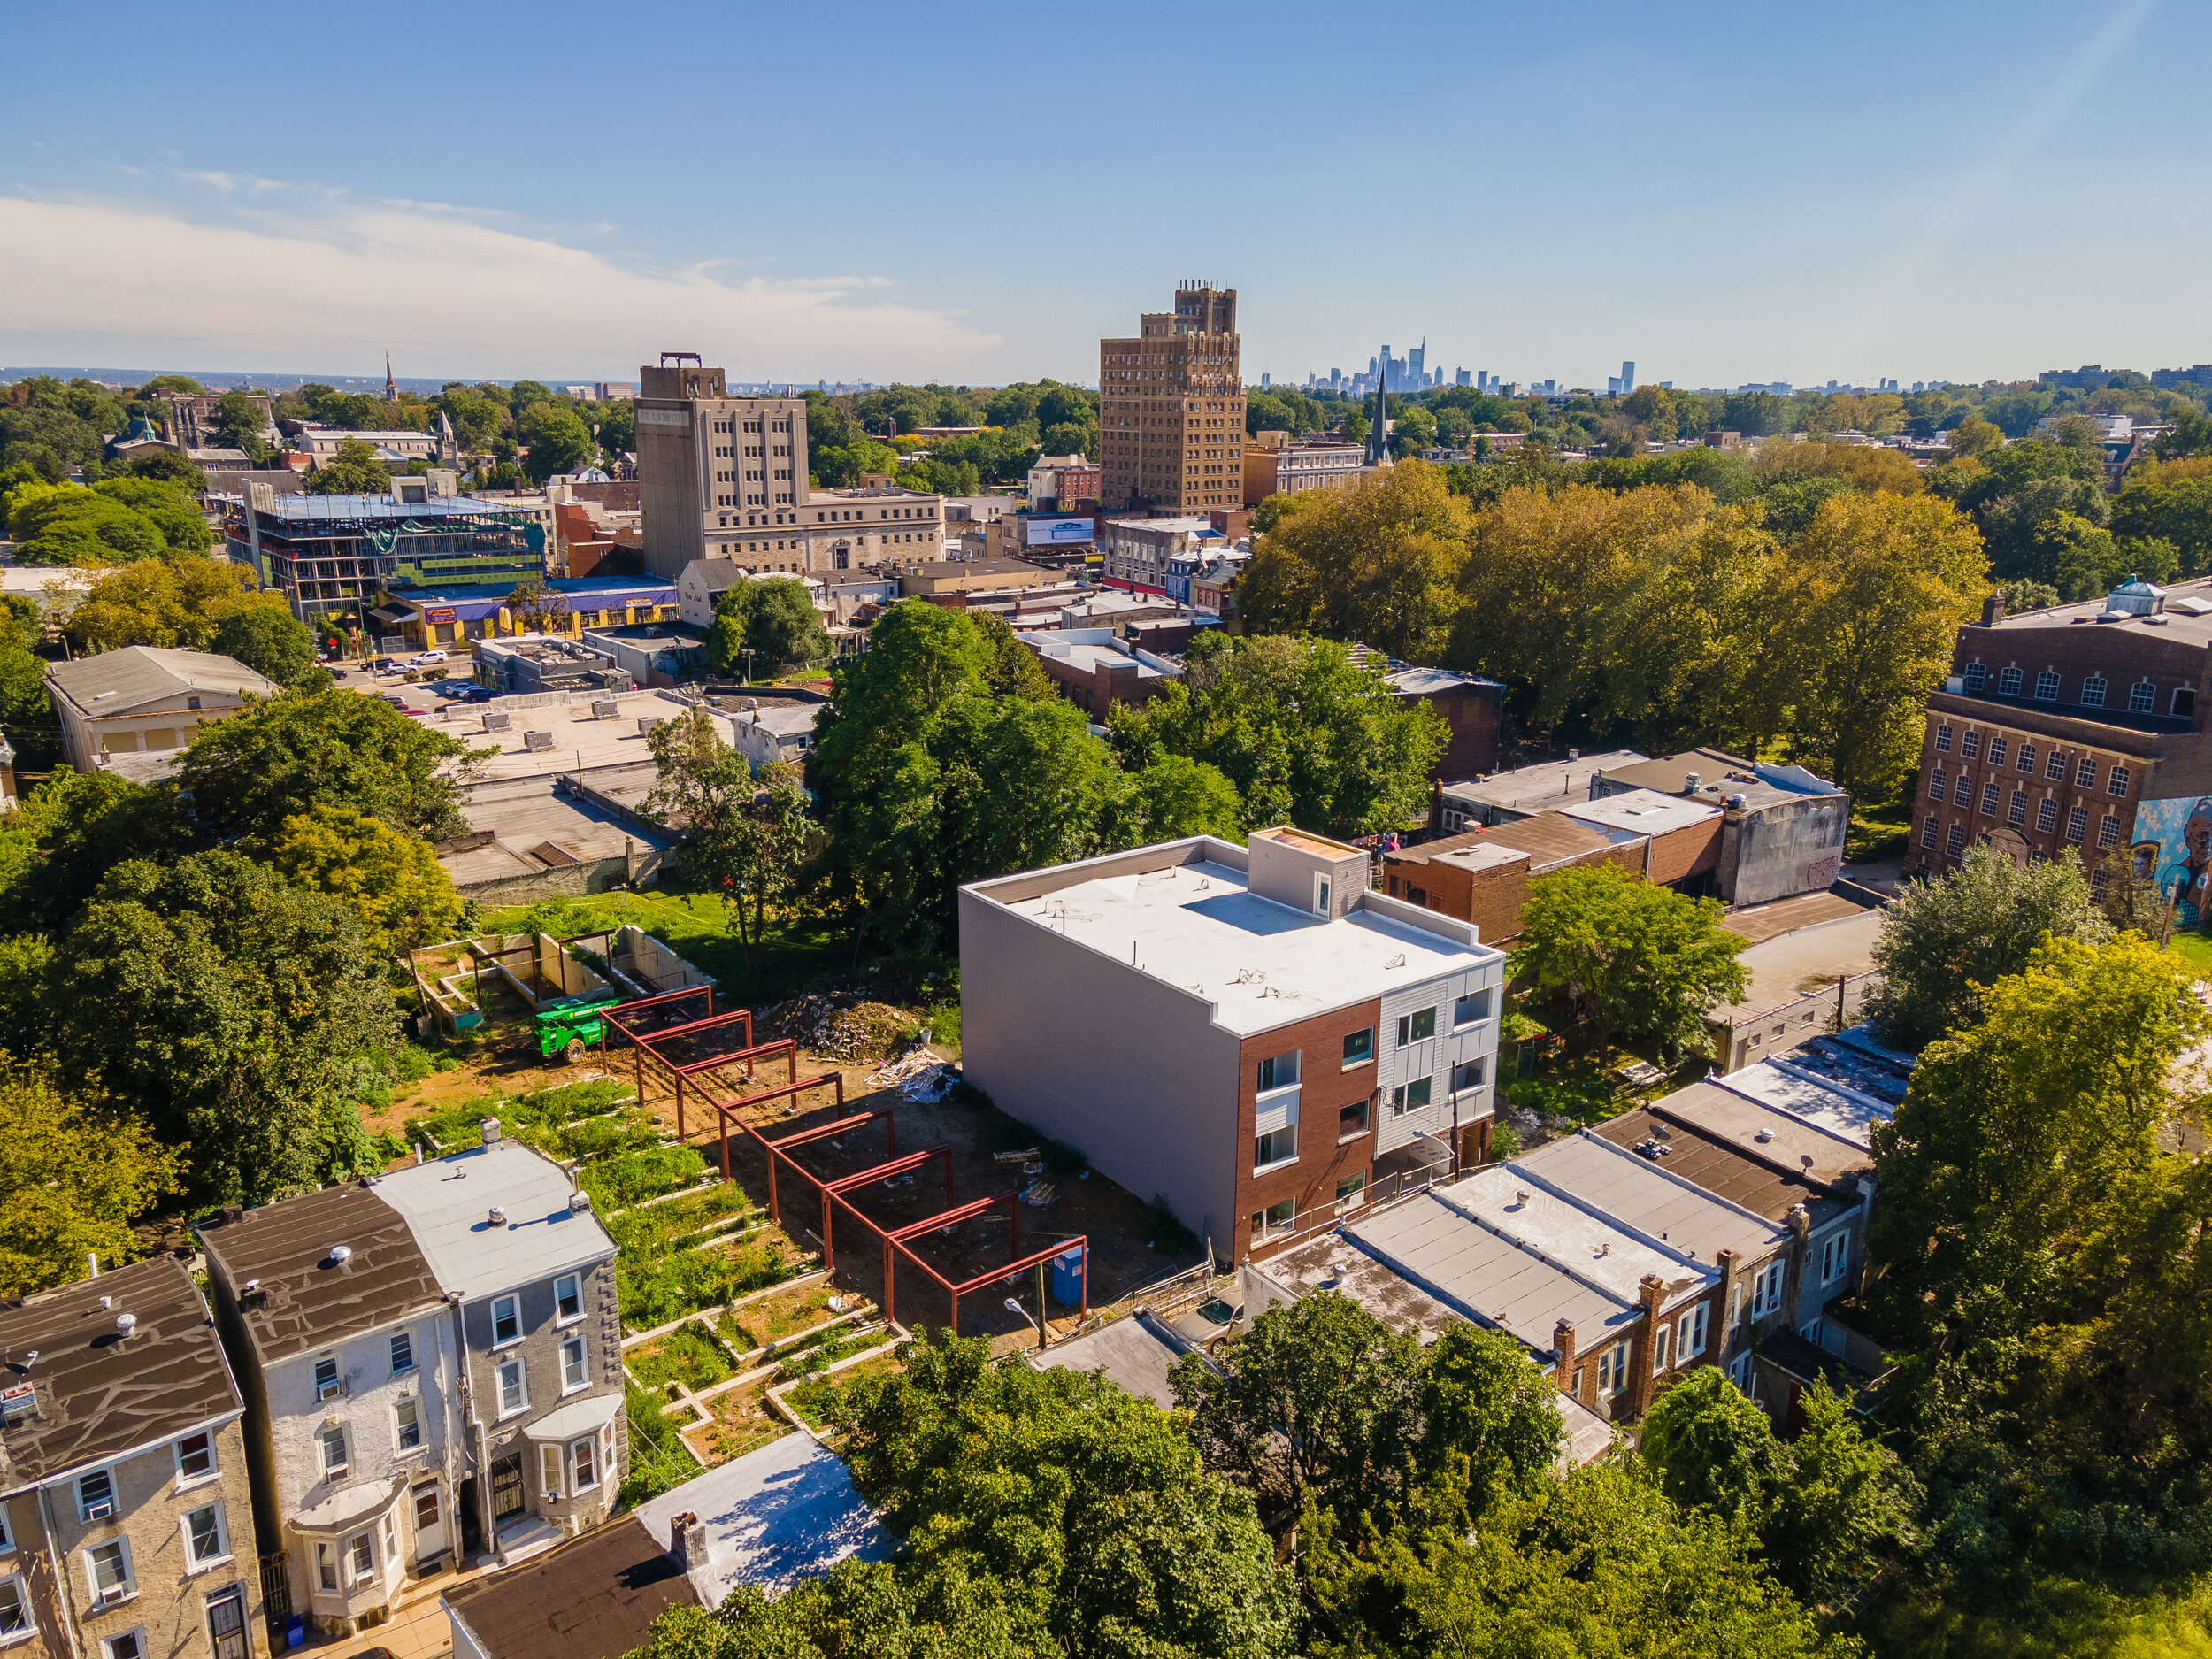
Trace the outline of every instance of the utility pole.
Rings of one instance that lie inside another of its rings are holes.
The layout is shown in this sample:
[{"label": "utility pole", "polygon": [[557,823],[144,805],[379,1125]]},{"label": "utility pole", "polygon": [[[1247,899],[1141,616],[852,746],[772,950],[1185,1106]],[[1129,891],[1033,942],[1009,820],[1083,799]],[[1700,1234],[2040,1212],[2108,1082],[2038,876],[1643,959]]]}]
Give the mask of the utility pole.
[{"label": "utility pole", "polygon": [[745,684],[750,686],[750,661],[755,653],[754,648],[741,648],[740,653],[745,661]]}]

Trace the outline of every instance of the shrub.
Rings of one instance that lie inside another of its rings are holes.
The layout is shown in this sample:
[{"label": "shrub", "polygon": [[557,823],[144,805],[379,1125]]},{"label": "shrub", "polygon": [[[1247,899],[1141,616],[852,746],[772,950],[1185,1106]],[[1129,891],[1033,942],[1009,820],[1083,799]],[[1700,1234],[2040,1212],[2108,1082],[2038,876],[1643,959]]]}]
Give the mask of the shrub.
[{"label": "shrub", "polygon": [[626,1151],[595,1165],[583,1173],[582,1185],[602,1213],[623,1209],[695,1185],[706,1168],[704,1156],[690,1147],[658,1145]]}]

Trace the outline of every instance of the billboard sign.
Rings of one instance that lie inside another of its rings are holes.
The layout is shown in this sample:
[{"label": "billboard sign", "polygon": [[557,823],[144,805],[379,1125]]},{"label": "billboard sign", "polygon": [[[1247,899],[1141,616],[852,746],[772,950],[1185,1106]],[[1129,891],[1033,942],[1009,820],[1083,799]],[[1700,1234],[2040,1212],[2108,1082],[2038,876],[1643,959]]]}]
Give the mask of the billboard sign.
[{"label": "billboard sign", "polygon": [[423,612],[423,620],[428,624],[451,624],[457,620],[457,611],[451,607],[426,608]]},{"label": "billboard sign", "polygon": [[1094,541],[1094,518],[1086,515],[1072,517],[1032,517],[1027,519],[1025,544],[1029,546],[1085,546]]}]

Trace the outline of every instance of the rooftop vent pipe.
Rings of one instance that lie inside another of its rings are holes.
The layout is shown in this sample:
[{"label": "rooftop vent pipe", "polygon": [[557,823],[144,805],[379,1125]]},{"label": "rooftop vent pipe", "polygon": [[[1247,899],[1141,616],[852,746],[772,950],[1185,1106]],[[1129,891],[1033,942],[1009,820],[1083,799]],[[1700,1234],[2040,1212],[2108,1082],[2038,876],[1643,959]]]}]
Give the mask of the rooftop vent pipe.
[{"label": "rooftop vent pipe", "polygon": [[507,1215],[503,1206],[495,1205],[490,1207],[488,1217],[489,1225],[495,1226],[504,1226],[507,1223]]},{"label": "rooftop vent pipe", "polygon": [[1686,775],[1685,794],[1694,794],[1698,789],[1701,781],[1700,773],[1693,772]]},{"label": "rooftop vent pipe", "polygon": [[353,1251],[349,1245],[339,1244],[332,1247],[329,1252],[329,1258],[334,1264],[342,1266],[350,1260]]},{"label": "rooftop vent pipe", "polygon": [[118,1315],[115,1323],[119,1336],[127,1339],[131,1335],[137,1321],[135,1316],[127,1311]]}]

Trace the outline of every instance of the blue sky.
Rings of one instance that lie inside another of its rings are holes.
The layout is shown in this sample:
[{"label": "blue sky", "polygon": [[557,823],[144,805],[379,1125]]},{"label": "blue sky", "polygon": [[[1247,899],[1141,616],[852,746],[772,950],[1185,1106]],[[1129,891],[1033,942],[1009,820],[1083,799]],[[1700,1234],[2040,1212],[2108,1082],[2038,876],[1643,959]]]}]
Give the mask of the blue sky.
[{"label": "blue sky", "polygon": [[10,109],[0,127],[0,362],[378,373],[388,346],[402,374],[627,378],[662,348],[696,349],[741,378],[1094,379],[1096,343],[1196,276],[1239,288],[1247,375],[1294,379],[1427,338],[1431,363],[1596,385],[1631,357],[1643,379],[1687,384],[2023,376],[2089,361],[2144,368],[2212,360],[2212,102],[2202,91],[2212,10],[2177,4],[1866,5],[746,5],[281,7],[245,19],[174,7],[85,11],[14,1],[3,13]]}]

